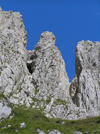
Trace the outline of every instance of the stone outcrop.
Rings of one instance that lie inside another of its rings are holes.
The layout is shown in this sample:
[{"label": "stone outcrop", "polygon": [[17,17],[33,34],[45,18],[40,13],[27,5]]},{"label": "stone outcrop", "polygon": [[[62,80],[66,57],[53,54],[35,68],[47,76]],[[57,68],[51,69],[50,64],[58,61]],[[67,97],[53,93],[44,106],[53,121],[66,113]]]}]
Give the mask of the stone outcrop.
[{"label": "stone outcrop", "polygon": [[[29,96],[28,98],[26,92],[30,92],[32,96],[33,95],[34,95],[33,85],[31,82],[32,77],[31,76],[28,70],[26,65],[27,57],[26,45],[27,41],[27,34],[24,27],[22,19],[22,15],[21,17],[20,13],[14,12],[11,11],[7,12],[0,10],[0,94],[4,95],[9,102],[10,100],[10,103],[19,104],[24,104],[24,102],[28,105],[32,100]],[[0,96],[0,100],[2,100],[1,98]]]},{"label": "stone outcrop", "polygon": [[70,88],[71,94],[73,94],[73,89],[74,91],[74,95],[71,96],[75,104],[79,107],[81,107],[87,111],[85,112],[92,116],[96,116],[100,114],[100,42],[97,42],[99,41],[93,43],[93,42],[88,40],[87,42],[83,41],[79,42],[76,48],[76,54],[75,52],[76,59],[75,63],[76,69],[76,75],[74,79],[72,81]]},{"label": "stone outcrop", "polygon": [[[43,108],[46,114],[50,113],[48,116],[50,116],[51,118],[51,112],[54,117],[59,117],[63,116],[61,114],[66,106],[61,104],[66,102],[69,95],[69,82],[65,69],[65,65],[60,52],[57,47],[53,46],[55,45],[55,37],[52,33],[48,32],[45,32],[42,34],[38,43],[33,51],[27,51],[26,48],[27,38],[27,34],[24,27],[20,13],[14,12],[11,11],[7,12],[0,10],[0,64],[0,93],[4,95],[10,103],[20,105],[26,104],[28,106],[32,105],[32,107],[41,108]],[[59,107],[63,107],[62,108],[59,113],[58,111]],[[57,102],[57,100],[61,100],[59,99],[63,100],[61,102]],[[56,115],[53,114],[56,113]]]},{"label": "stone outcrop", "polygon": [[69,95],[69,80],[65,70],[65,65],[64,60],[63,60],[60,52],[56,46],[55,45],[55,36],[51,33],[53,32],[46,32],[42,33],[40,37],[39,41],[35,47],[33,52],[32,53],[28,62],[28,65],[31,61],[31,65],[29,67],[30,72],[32,73],[33,83],[35,87],[35,91],[36,89],[38,91],[36,95],[37,98],[40,99],[46,100],[49,98],[65,100]]},{"label": "stone outcrop", "polygon": [[[12,106],[25,105],[28,107],[36,108],[43,111],[47,117],[52,117],[66,119],[75,119],[84,118],[88,116],[93,116],[100,115],[100,51],[100,43],[95,41],[95,43],[88,41],[87,42],[83,41],[79,42],[76,48],[76,74],[70,85],[67,74],[65,70],[65,64],[63,59],[59,50],[55,45],[55,37],[52,32],[47,31],[42,33],[37,44],[33,50],[26,50],[27,38],[27,34],[20,13],[10,11],[6,12],[0,9],[0,106],[2,110],[0,113],[0,118],[9,116],[11,112]],[[6,108],[8,113],[4,112]]]}]

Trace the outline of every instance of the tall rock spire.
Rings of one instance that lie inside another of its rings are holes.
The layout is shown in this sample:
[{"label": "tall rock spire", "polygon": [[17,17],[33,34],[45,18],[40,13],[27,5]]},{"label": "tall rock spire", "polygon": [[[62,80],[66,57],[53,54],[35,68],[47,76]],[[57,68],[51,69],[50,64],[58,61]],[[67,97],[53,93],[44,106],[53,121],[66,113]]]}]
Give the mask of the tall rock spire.
[{"label": "tall rock spire", "polygon": [[32,60],[32,64],[31,66],[33,81],[35,84],[35,88],[39,90],[39,91],[36,95],[42,99],[46,99],[51,96],[56,99],[62,99],[62,100],[67,98],[68,95],[69,97],[69,80],[65,70],[65,64],[63,59],[59,50],[55,45],[55,37],[52,32],[50,32],[46,31],[41,34],[39,41],[36,46],[35,45],[34,51],[31,57],[29,58]]}]

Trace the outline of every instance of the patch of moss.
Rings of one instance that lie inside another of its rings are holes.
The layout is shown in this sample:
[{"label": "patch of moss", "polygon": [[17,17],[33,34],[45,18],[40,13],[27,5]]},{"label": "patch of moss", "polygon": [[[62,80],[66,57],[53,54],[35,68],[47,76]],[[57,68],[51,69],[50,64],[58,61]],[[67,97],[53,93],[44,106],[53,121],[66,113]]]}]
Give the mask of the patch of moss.
[{"label": "patch of moss", "polygon": [[7,66],[4,66],[4,68],[7,68]]},{"label": "patch of moss", "polygon": [[15,53],[16,51],[12,49],[12,52]]},{"label": "patch of moss", "polygon": [[46,100],[46,104],[49,104],[51,102],[51,98],[49,98]]},{"label": "patch of moss", "polygon": [[22,88],[20,85],[19,90],[20,93],[22,89]]},{"label": "patch of moss", "polygon": [[7,97],[2,93],[0,93],[0,99],[5,99],[7,102]]},{"label": "patch of moss", "polygon": [[100,87],[100,82],[98,82],[98,83]]},{"label": "patch of moss", "polygon": [[62,105],[66,106],[67,109],[67,103],[69,103],[64,100],[56,99],[56,104],[61,105]]},{"label": "patch of moss", "polygon": [[35,89],[35,93],[36,95],[39,91],[39,89]]},{"label": "patch of moss", "polygon": [[8,27],[9,31],[11,28],[12,27]]},{"label": "patch of moss", "polygon": [[12,94],[14,93],[10,92],[10,96],[14,95]]},{"label": "patch of moss", "polygon": [[35,102],[36,102],[40,101],[34,97],[31,99]]}]

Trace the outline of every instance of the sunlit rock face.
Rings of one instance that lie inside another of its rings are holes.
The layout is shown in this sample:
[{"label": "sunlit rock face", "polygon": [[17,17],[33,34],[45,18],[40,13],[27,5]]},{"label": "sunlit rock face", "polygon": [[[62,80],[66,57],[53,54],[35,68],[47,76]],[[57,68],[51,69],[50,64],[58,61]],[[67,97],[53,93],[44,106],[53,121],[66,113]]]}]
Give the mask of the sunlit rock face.
[{"label": "sunlit rock face", "polygon": [[22,14],[21,16],[19,12],[6,11],[8,12],[0,10],[0,93],[2,95],[0,96],[5,95],[6,99],[8,100],[12,103],[19,104],[24,104],[30,105],[32,99],[27,96],[26,92],[31,92],[29,93],[33,96],[34,95],[34,91],[33,89],[34,87],[31,81],[32,78],[28,70],[26,65],[27,63],[27,53],[26,49],[27,37],[27,33],[26,33],[22,19]]},{"label": "sunlit rock face", "polygon": [[65,70],[65,64],[63,59],[59,50],[55,45],[55,37],[53,33],[48,31],[43,32],[40,36],[39,40],[37,44],[33,50],[26,50],[27,39],[27,35],[22,19],[22,17],[19,12],[3,11],[0,7],[0,110],[0,118],[4,117],[5,118],[9,116],[12,110],[12,106],[25,105],[28,107],[37,108],[38,110],[42,109],[46,116],[51,118],[74,119],[86,118],[88,116],[95,116],[100,114],[100,43],[98,42],[92,43],[94,42],[88,41],[87,42],[83,41],[79,42],[76,48],[76,74],[70,85],[69,79]]},{"label": "sunlit rock face", "polygon": [[[65,64],[63,59],[59,50],[55,45],[55,37],[52,32],[49,32],[47,31],[42,33],[39,39],[39,41],[32,52],[31,51],[31,56],[29,51],[30,58],[28,62],[28,67],[30,71],[32,74],[32,78],[36,93],[36,94],[35,98],[42,101],[39,102],[40,106],[45,105],[45,107],[44,111],[47,113],[52,113],[53,116],[56,117],[60,118],[64,116],[63,111],[65,108],[65,112],[67,110],[65,105],[63,105],[62,101],[65,101],[66,104],[69,97],[69,80],[67,74],[65,70]],[[61,100],[61,103],[57,102],[57,100]],[[46,115],[50,116],[49,114]],[[46,103],[47,101],[47,105]]]},{"label": "sunlit rock face", "polygon": [[[3,102],[4,103],[10,102],[10,104],[24,105],[24,104],[29,107],[30,106],[44,109],[45,113],[50,117],[51,117],[51,113],[54,117],[57,117],[64,118],[63,111],[66,106],[64,105],[66,103],[67,99],[69,96],[69,80],[66,73],[65,68],[65,64],[63,60],[60,52],[56,46],[55,48],[55,36],[50,32],[45,32],[41,34],[40,38],[38,43],[33,51],[26,51],[27,36],[22,19],[22,16],[17,12],[7,11],[9,12],[3,11],[0,8],[0,92],[1,96],[5,97],[6,101],[2,102],[2,97],[0,98],[1,106]],[[66,100],[64,104],[60,102],[57,101],[61,99],[62,101]]]},{"label": "sunlit rock face", "polygon": [[63,59],[62,58],[61,54],[59,50],[55,45],[55,37],[52,32],[50,32],[46,31],[41,34],[38,44],[36,45],[32,54],[30,58],[32,60],[31,67],[32,76],[35,87],[38,91],[38,92],[36,95],[38,98],[46,100],[50,97],[55,98],[53,99],[58,99],[58,98],[63,100],[67,98],[69,95],[69,80],[65,70],[65,64]]},{"label": "sunlit rock face", "polygon": [[[72,83],[70,87],[72,91],[72,87],[73,83],[74,80],[75,89],[74,98],[75,101],[73,102],[79,107],[81,107],[87,110],[85,111],[90,114],[88,115],[99,115],[100,113],[100,42],[97,42],[99,41],[93,43],[92,41],[82,41],[80,42],[79,42],[76,48],[76,54],[75,52],[76,58],[76,64],[75,62],[76,70],[76,80],[75,82],[75,77],[72,82]],[[77,81],[78,85],[75,85],[75,83]],[[73,100],[73,96],[71,96],[72,98]]]}]

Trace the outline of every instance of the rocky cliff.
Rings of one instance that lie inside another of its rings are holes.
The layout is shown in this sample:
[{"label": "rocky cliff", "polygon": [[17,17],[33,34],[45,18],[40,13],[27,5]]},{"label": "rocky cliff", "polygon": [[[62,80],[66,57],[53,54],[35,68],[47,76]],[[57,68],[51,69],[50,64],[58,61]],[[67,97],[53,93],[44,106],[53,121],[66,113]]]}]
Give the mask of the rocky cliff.
[{"label": "rocky cliff", "polygon": [[70,87],[70,94],[72,89],[73,93],[74,92],[72,96],[73,103],[77,105],[79,107],[81,107],[87,110],[85,111],[91,114],[89,115],[98,115],[96,114],[100,113],[100,43],[98,41],[93,43],[93,42],[88,40],[87,42],[83,41],[79,42],[76,48],[76,54],[75,52],[76,59],[75,63],[76,71],[76,77],[74,78]]},{"label": "rocky cliff", "polygon": [[66,119],[74,119],[85,118],[88,116],[95,116],[100,115],[100,44],[99,42],[83,41],[79,42],[76,48],[76,54],[75,52],[76,59],[75,64],[76,70],[76,74],[70,85],[69,80],[67,74],[65,70],[65,64],[63,59],[59,50],[55,45],[55,37],[52,32],[47,31],[42,33],[39,40],[33,51],[26,50],[27,38],[27,34],[20,13],[11,11],[5,12],[0,9],[0,110],[0,118],[9,116],[11,114],[12,108],[21,105],[25,105],[28,107],[36,108],[43,111],[47,117],[51,117]]}]

